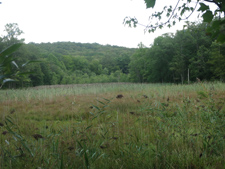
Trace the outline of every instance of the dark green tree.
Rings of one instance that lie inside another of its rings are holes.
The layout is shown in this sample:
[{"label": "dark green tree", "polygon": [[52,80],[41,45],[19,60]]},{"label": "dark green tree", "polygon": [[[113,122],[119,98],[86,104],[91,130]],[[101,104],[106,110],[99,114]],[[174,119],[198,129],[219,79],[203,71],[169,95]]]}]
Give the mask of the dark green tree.
[{"label": "dark green tree", "polygon": [[164,35],[159,37],[155,39],[149,55],[150,55],[152,61],[151,66],[151,71],[150,78],[149,80],[153,82],[162,82],[162,83],[166,82],[170,82],[172,78],[172,73],[169,68],[171,60],[175,54],[176,49],[174,44],[173,41],[173,34],[164,34]]},{"label": "dark green tree", "polygon": [[52,79],[51,73],[50,66],[48,62],[42,62],[41,64],[40,62],[41,70],[44,76],[43,77],[43,83],[46,85],[51,85],[51,77]]},{"label": "dark green tree", "polygon": [[147,53],[148,49],[141,43],[139,45],[139,49],[131,56],[131,60],[129,64],[129,72],[131,81],[136,82],[146,82],[145,79],[146,66],[147,61],[146,58]]},{"label": "dark green tree", "polygon": [[210,58],[208,62],[211,66],[211,70],[213,74],[212,78],[217,79],[223,81],[225,80],[225,70],[224,72],[225,68],[225,45],[223,44],[216,43],[214,42],[211,47],[210,50]]},{"label": "dark green tree", "polygon": [[33,65],[32,71],[35,72],[29,76],[29,77],[31,81],[32,86],[37,86],[44,85],[44,75],[42,71],[41,66],[40,64],[37,64]]},{"label": "dark green tree", "polygon": [[190,80],[193,81],[195,81],[197,77],[198,78],[202,80],[209,80],[213,77],[212,76],[210,69],[210,64],[208,63],[210,55],[210,49],[202,45],[201,47],[200,45],[198,52],[197,50],[197,54],[193,56],[190,60],[190,66],[189,64],[190,74]]},{"label": "dark green tree", "polygon": [[99,61],[100,60],[95,59],[90,62],[92,63],[89,63],[89,67],[90,71],[95,73],[96,75],[100,75],[102,72],[102,66]]}]

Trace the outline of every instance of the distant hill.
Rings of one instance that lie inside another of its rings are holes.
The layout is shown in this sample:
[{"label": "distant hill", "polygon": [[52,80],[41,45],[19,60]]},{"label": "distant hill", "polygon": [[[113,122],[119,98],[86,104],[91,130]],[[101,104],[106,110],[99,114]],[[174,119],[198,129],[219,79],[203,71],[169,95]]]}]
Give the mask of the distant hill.
[{"label": "distant hill", "polygon": [[[40,63],[34,63],[26,67],[27,71],[32,71],[36,73],[31,75],[25,80],[32,86],[60,84],[90,83],[107,82],[127,82],[129,78],[128,76],[129,70],[128,66],[130,62],[130,58],[136,50],[135,48],[128,48],[116,46],[106,45],[102,45],[95,43],[91,44],[87,43],[63,42],[57,42],[53,43],[31,43],[23,45],[20,50],[16,54],[18,63],[23,63],[30,60],[40,60]],[[24,85],[24,79],[23,82],[20,81],[16,84],[20,85],[21,83]]]},{"label": "distant hill", "polygon": [[29,43],[36,46],[40,49],[42,53],[50,53],[64,55],[83,56],[88,56],[86,57],[95,56],[106,56],[119,55],[122,53],[124,53],[133,54],[136,49],[137,48],[128,48],[116,46],[106,45],[101,45],[97,43],[84,43],[66,42],[57,42],[53,43],[39,43],[41,44],[33,43]]}]

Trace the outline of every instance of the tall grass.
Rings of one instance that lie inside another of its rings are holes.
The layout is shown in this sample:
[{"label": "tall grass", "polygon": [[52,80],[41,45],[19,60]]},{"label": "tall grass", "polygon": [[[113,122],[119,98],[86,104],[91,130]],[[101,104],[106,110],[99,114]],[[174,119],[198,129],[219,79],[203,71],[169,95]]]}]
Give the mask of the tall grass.
[{"label": "tall grass", "polygon": [[151,91],[153,95],[157,94],[157,95],[161,96],[165,94],[175,95],[180,94],[184,94],[190,92],[203,90],[202,88],[203,84],[208,91],[212,86],[218,90],[224,90],[224,85],[218,82],[216,83],[208,83],[202,84],[197,83],[195,84],[189,85],[157,84],[146,84],[124,83],[119,83],[93,84],[71,85],[58,85],[38,87],[24,89],[14,90],[0,90],[0,102],[7,100],[7,99],[15,101],[26,100],[28,101],[33,99],[37,99],[41,100],[45,98],[51,99],[58,96],[88,94],[95,94],[115,92],[127,92],[131,91],[142,92],[142,93]]},{"label": "tall grass", "polygon": [[[199,83],[194,85],[150,84],[105,84],[83,85],[49,87],[15,90],[7,90],[1,91],[0,100],[0,109],[1,113],[0,118],[0,168],[121,168],[224,168],[225,160],[225,108],[224,104],[225,100],[225,85],[221,83]],[[119,94],[124,97],[116,97]]]}]

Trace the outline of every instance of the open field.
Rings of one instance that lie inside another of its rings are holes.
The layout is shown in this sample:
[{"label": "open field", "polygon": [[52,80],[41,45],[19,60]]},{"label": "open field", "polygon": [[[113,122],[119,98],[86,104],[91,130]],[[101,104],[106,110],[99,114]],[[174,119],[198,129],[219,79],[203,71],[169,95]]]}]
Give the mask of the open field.
[{"label": "open field", "polygon": [[198,83],[190,85],[152,84],[139,84],[125,83],[61,86],[50,86],[16,90],[0,90],[0,168],[21,168],[38,169],[73,168],[120,169],[141,168],[145,169],[160,168],[188,168],[192,169],[197,168],[225,168],[225,83]]}]

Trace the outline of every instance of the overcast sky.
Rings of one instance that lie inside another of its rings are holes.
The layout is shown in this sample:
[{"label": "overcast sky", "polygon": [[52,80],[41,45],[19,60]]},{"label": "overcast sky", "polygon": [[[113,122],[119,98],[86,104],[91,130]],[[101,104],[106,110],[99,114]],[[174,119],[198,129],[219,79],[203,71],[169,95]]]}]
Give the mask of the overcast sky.
[{"label": "overcast sky", "polygon": [[[123,21],[126,16],[136,17],[141,24],[148,24],[148,18],[153,10],[151,9],[146,10],[144,0],[0,0],[2,3],[0,6],[0,35],[3,35],[4,26],[8,23],[18,23],[20,29],[24,31],[25,43],[34,42],[38,43],[45,42],[49,42],[66,41],[86,43],[97,43],[105,45],[107,44],[128,47],[136,47],[141,42],[148,46],[153,43],[154,39],[164,33],[171,32],[175,32],[183,28],[182,24],[179,24],[171,29],[158,30],[154,33],[149,34],[149,33],[144,34],[144,27],[140,26],[136,28],[131,28],[123,25]],[[168,0],[157,0],[156,9],[164,7],[164,2],[168,3]]]}]

